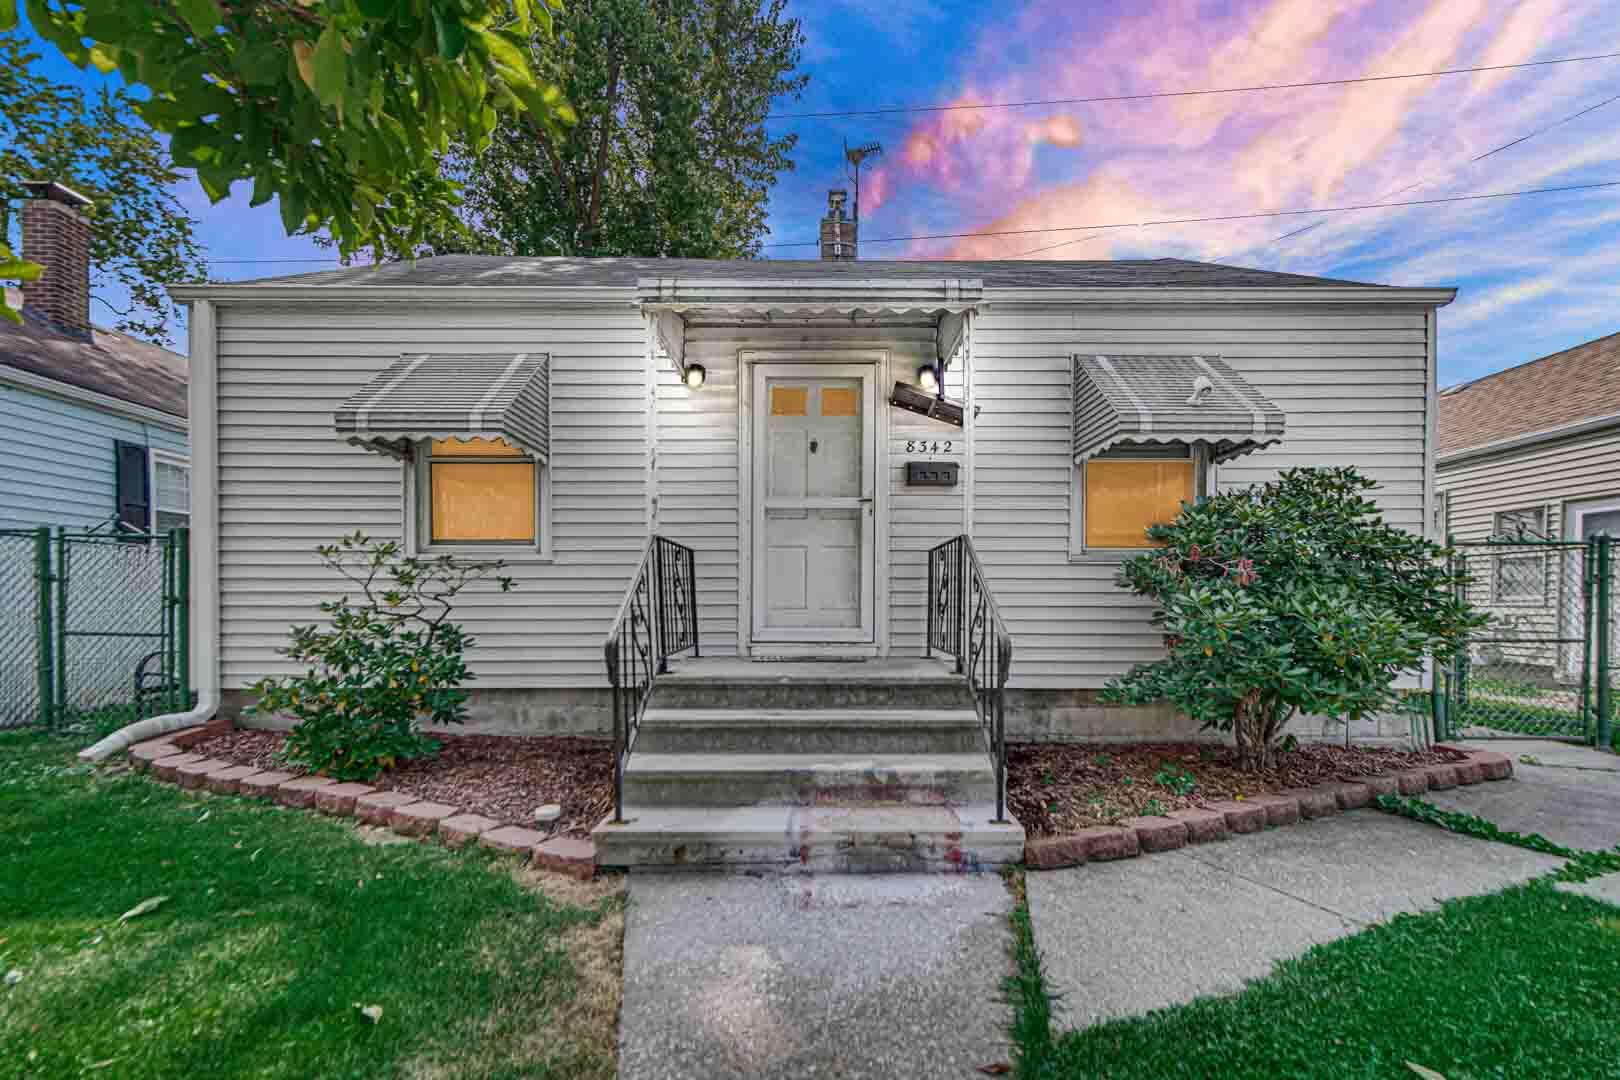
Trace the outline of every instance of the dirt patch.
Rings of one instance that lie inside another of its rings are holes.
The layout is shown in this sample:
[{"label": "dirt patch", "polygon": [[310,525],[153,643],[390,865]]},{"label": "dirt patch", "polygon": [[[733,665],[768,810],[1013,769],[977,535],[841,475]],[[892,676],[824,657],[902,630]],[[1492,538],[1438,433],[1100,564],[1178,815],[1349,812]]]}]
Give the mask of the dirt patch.
[{"label": "dirt patch", "polygon": [[1030,836],[1057,835],[1134,816],[1201,807],[1211,802],[1393,772],[1463,759],[1450,751],[1408,751],[1386,748],[1309,744],[1278,753],[1276,766],[1260,774],[1240,771],[1234,748],[1187,743],[1127,745],[1081,744],[1015,746],[1008,749],[1008,806]]},{"label": "dirt patch", "polygon": [[[436,757],[406,763],[374,782],[374,786],[448,804],[510,824],[538,827],[532,815],[537,807],[553,802],[562,808],[562,817],[549,829],[556,834],[585,835],[612,811],[612,749],[601,741],[567,737],[467,735],[433,735],[442,748]],[[283,732],[239,728],[198,744],[193,752],[239,764],[268,769],[284,767],[278,758],[285,736]]]}]

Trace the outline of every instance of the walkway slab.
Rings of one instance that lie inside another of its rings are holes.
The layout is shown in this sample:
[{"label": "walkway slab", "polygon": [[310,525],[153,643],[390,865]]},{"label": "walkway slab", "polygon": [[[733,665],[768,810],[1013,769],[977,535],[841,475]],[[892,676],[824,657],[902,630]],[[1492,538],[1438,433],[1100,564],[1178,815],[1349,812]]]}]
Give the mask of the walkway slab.
[{"label": "walkway slab", "polygon": [[619,1075],[626,1080],[649,1078],[793,1077],[888,1078],[899,1076],[974,1077],[979,1066],[1009,1060],[1007,1007],[999,1001],[1001,979],[1010,972],[1008,916],[1011,898],[998,875],[694,875],[636,871],[629,877]]},{"label": "walkway slab", "polygon": [[1033,929],[1055,992],[1059,1022],[1076,1027],[1182,1003],[1204,995],[1237,992],[1249,981],[1267,975],[1276,962],[1400,912],[1430,909],[1446,899],[1497,890],[1557,868],[1563,861],[1505,845],[1463,837],[1375,811],[1359,810],[1285,828],[1133,860],[1027,875]]},{"label": "walkway slab", "polygon": [[[1510,756],[1514,762],[1513,780],[1432,792],[1426,797],[1438,807],[1484,817],[1504,829],[1526,833],[1539,833],[1565,846],[1584,849],[1604,849],[1620,845],[1620,756],[1587,747],[1546,740],[1482,740],[1463,743],[1467,748],[1492,750]],[[1527,756],[1540,764],[1527,763]]]},{"label": "walkway slab", "polygon": [[1554,886],[1564,892],[1590,897],[1620,907],[1620,872],[1582,882],[1561,882]]}]

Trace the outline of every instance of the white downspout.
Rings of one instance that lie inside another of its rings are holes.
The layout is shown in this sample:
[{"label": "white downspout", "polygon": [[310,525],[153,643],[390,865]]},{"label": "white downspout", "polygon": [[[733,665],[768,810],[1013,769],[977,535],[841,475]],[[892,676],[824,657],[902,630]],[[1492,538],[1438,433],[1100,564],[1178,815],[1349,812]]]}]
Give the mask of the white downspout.
[{"label": "white downspout", "polygon": [[90,762],[100,761],[137,743],[205,723],[213,718],[220,705],[219,619],[217,385],[215,310],[211,300],[195,300],[190,303],[188,403],[191,464],[190,625],[191,670],[199,692],[198,705],[189,711],[156,716],[132,723],[80,752],[78,758]]}]

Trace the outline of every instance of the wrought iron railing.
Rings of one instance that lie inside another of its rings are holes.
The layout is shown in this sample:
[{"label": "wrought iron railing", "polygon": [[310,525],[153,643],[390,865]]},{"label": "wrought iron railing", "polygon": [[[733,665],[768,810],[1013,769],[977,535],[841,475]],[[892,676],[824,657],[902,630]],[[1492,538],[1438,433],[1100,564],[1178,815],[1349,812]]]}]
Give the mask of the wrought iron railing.
[{"label": "wrought iron railing", "polygon": [[930,656],[936,651],[954,657],[957,672],[966,675],[996,773],[996,822],[1006,822],[1005,688],[1011,669],[1013,642],[989,589],[969,536],[961,535],[931,549],[928,562],[927,649]]},{"label": "wrought iron railing", "polygon": [[623,822],[623,774],[656,676],[667,672],[669,658],[689,649],[695,657],[699,653],[695,582],[695,559],[693,549],[660,536],[653,536],[648,542],[606,640],[604,653],[612,694],[612,714],[614,765],[614,822]]}]

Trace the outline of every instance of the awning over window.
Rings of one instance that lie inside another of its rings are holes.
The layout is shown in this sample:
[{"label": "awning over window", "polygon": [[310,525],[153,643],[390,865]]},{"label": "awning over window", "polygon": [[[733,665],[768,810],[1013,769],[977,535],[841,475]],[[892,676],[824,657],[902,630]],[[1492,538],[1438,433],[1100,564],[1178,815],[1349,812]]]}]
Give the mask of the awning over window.
[{"label": "awning over window", "polygon": [[545,460],[549,454],[549,356],[534,353],[513,355],[406,355],[342,403],[333,414],[336,433],[355,445],[399,457],[408,457],[412,441],[431,438],[500,438]]},{"label": "awning over window", "polygon": [[1219,358],[1194,356],[1076,355],[1074,377],[1074,452],[1078,462],[1120,443],[1183,443],[1208,445],[1212,461],[1226,461],[1282,440],[1286,415]]}]

